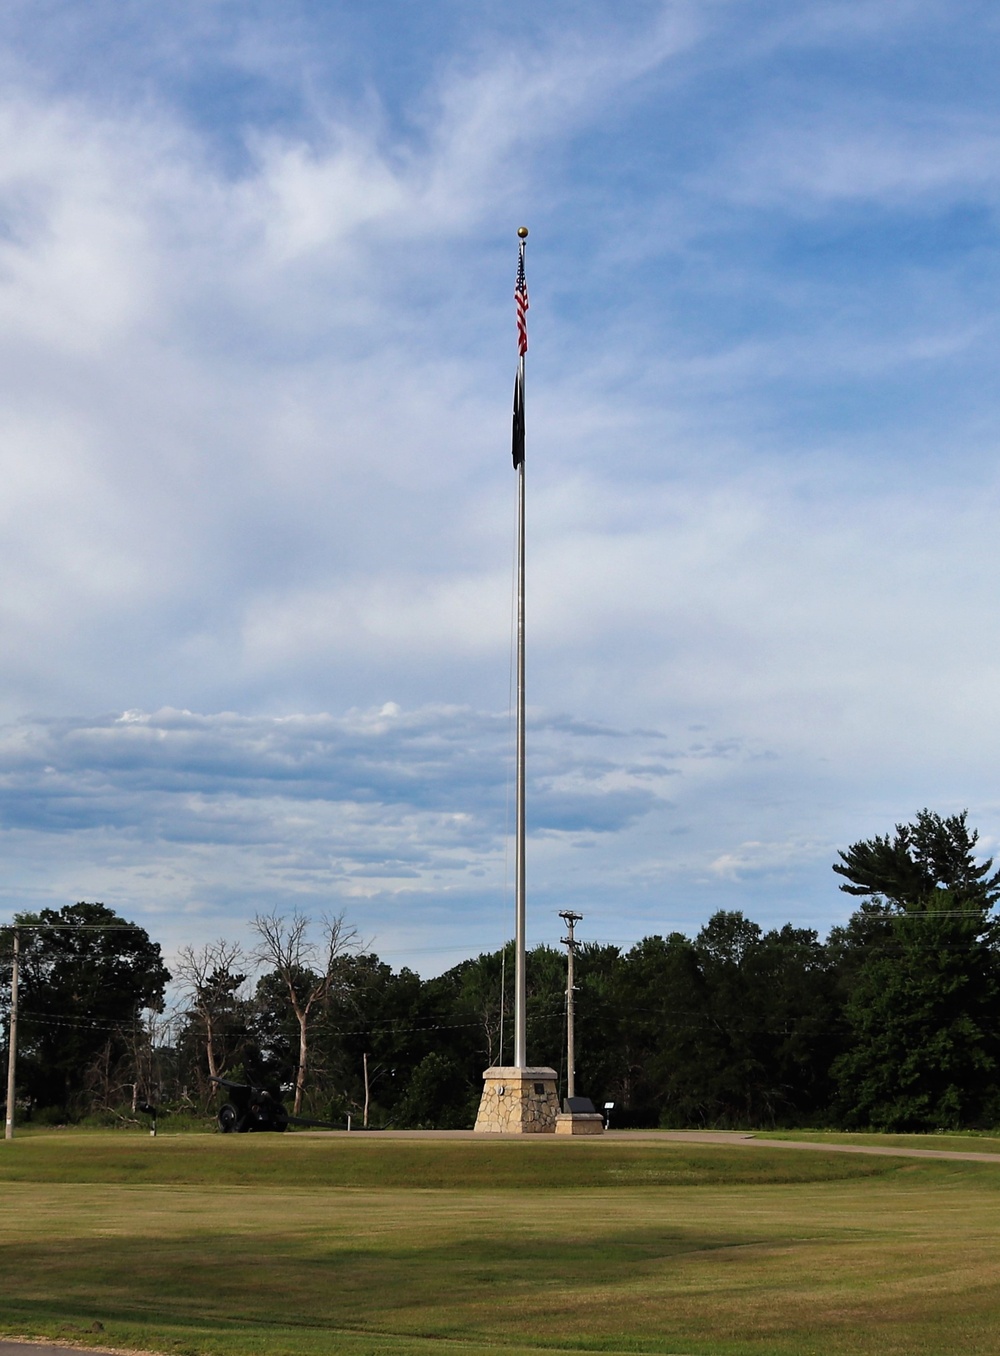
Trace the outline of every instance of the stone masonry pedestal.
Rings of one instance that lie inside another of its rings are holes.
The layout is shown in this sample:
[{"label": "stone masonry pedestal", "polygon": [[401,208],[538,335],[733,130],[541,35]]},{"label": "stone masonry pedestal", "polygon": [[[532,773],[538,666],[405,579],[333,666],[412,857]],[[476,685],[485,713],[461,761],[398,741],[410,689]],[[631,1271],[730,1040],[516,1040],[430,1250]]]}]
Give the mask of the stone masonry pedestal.
[{"label": "stone masonry pedestal", "polygon": [[599,1113],[560,1113],[556,1120],[555,1130],[556,1134],[581,1136],[579,1135],[600,1135],[604,1133],[604,1119]]},{"label": "stone masonry pedestal", "polygon": [[554,1133],[559,1112],[556,1071],[547,1067],[518,1068],[505,1066],[495,1066],[484,1071],[484,1088],[475,1127],[475,1132],[507,1134]]}]

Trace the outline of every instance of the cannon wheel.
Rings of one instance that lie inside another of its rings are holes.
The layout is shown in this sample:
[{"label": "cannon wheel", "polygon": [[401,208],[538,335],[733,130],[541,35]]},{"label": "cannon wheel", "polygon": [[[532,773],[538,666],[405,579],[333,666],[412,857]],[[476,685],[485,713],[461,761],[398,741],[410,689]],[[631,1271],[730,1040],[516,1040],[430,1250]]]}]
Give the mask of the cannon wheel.
[{"label": "cannon wheel", "polygon": [[217,1117],[220,1130],[223,1133],[231,1133],[236,1129],[239,1118],[236,1108],[227,1103],[222,1106],[219,1111]]}]

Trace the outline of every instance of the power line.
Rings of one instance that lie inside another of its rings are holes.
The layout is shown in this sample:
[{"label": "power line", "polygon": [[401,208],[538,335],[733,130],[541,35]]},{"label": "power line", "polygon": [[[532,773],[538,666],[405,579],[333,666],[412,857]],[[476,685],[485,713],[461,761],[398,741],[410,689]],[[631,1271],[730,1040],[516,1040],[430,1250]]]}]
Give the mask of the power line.
[{"label": "power line", "polygon": [[[483,1027],[486,1023],[482,1017],[471,1021],[448,1023],[428,1023],[406,1026],[372,1026],[340,1027],[322,1026],[323,1033],[330,1035],[406,1034]],[[27,1010],[21,1007],[21,1016],[24,1020],[39,1024],[87,1029],[137,1033],[144,1029],[140,1018],[129,1022],[110,1023],[82,1017],[44,1015]],[[558,1006],[530,1013],[530,1020],[536,1022],[563,1015],[562,1003]],[[187,1014],[182,1013],[164,1019],[164,1026],[184,1020]]]},{"label": "power line", "polygon": [[70,932],[93,931],[147,931],[141,925],[129,923],[115,924],[80,924],[72,922],[50,923],[13,923],[0,923],[0,931],[36,931],[53,930]]}]

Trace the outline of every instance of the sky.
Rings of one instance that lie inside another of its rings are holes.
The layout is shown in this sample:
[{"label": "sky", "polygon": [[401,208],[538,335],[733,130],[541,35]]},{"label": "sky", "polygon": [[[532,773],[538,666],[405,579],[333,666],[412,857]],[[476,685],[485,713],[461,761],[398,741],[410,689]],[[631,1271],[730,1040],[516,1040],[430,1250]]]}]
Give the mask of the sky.
[{"label": "sky", "polygon": [[1000,849],[1000,322],[1000,12],[974,0],[639,0],[622,7],[558,0],[525,13],[494,0],[161,0],[9,0],[0,17],[0,915],[96,898],[147,927],[167,953],[220,936],[246,939],[255,912],[343,913],[381,956],[430,975],[512,934],[511,597],[516,481],[509,457],[517,226],[528,225],[527,422],[528,942],[558,942],[560,907],[583,913],[580,937],[627,946],[648,933],[694,932],[719,908],[826,932],[852,909],[830,868],[838,850],[930,810],[967,810],[985,851]]}]

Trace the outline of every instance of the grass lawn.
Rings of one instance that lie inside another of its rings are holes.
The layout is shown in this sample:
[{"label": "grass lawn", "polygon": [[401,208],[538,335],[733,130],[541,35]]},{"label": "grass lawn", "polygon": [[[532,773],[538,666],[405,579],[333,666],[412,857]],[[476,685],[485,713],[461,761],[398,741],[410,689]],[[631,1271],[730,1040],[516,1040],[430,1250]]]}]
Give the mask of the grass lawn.
[{"label": "grass lawn", "polygon": [[847,1156],[757,1147],[577,1141],[396,1141],[362,1138],[141,1136],[75,1133],[37,1136],[0,1144],[0,1330],[90,1344],[206,1356],[351,1356],[553,1352],[688,1353],[692,1356],[996,1353],[1000,1345],[1000,1166]]}]

